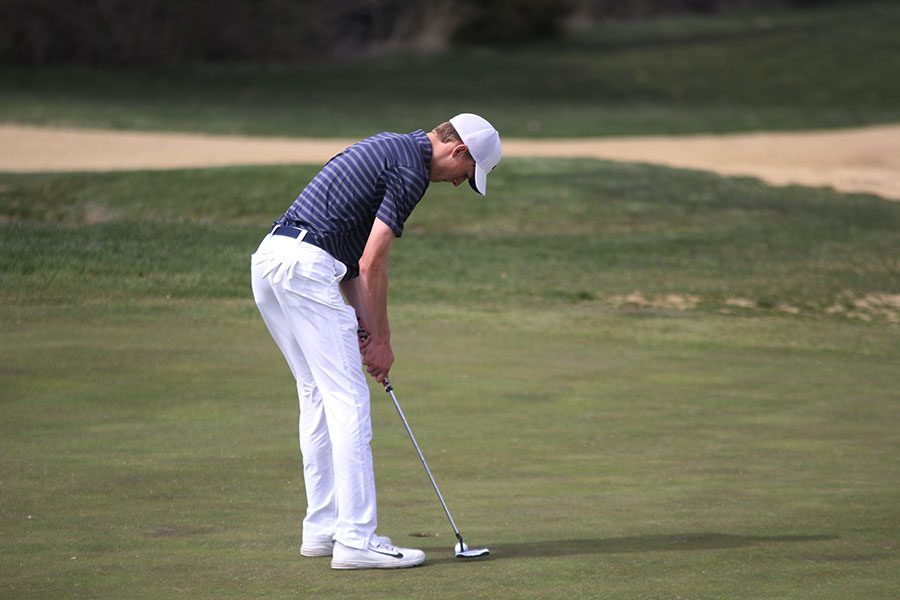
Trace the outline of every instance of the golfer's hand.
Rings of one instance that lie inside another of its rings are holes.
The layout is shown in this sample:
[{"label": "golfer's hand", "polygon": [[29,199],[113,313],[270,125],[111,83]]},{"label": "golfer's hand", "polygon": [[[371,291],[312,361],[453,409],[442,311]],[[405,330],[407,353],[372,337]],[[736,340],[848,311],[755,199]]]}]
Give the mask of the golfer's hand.
[{"label": "golfer's hand", "polygon": [[369,337],[367,341],[368,342],[363,354],[363,360],[367,371],[377,382],[382,383],[387,377],[390,369],[394,361],[394,357],[389,339],[385,340],[380,340]]},{"label": "golfer's hand", "polygon": [[364,355],[367,348],[369,344],[369,335],[364,323],[358,319],[358,326],[357,331],[358,341],[360,353]]}]

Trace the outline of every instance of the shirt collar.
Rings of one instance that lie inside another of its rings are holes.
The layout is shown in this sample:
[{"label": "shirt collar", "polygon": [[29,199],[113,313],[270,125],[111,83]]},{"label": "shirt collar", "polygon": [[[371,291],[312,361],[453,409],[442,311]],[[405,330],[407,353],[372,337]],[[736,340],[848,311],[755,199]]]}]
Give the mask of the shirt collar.
[{"label": "shirt collar", "polygon": [[424,130],[421,129],[414,131],[410,134],[418,144],[422,153],[422,156],[426,167],[430,166],[430,163],[432,159],[433,151],[431,142]]}]

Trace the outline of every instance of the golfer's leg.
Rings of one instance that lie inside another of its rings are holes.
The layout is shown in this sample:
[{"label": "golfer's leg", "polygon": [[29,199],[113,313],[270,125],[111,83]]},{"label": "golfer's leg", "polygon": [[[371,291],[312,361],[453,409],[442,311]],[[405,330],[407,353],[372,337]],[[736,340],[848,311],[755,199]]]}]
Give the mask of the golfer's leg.
[{"label": "golfer's leg", "polygon": [[[377,511],[376,490],[371,446],[372,432],[369,391],[362,368],[356,333],[357,322],[354,314],[343,321],[343,345],[340,353],[345,380],[341,382],[340,391],[331,395],[325,402],[325,411],[332,443],[338,516],[334,538],[346,546],[365,549],[377,527]],[[329,365],[322,370],[331,370],[336,365]]]},{"label": "golfer's leg", "polygon": [[377,509],[374,474],[370,443],[372,436],[369,392],[362,369],[356,333],[357,322],[354,310],[342,302],[336,283],[330,293],[319,295],[321,302],[311,302],[285,289],[286,296],[282,298],[283,306],[303,304],[303,310],[284,310],[291,320],[292,331],[299,343],[323,401],[329,436],[332,444],[335,499],[337,506],[336,540],[349,547],[365,548],[377,525]]},{"label": "golfer's leg", "polygon": [[269,279],[262,277],[261,273],[266,271],[253,267],[252,272],[252,284],[254,297],[264,321],[277,345],[285,357],[296,380],[300,407],[299,434],[307,502],[307,510],[303,525],[303,538],[305,542],[329,541],[333,538],[336,522],[336,514],[332,462],[332,449],[328,435],[322,399],[316,388],[309,368],[292,331],[290,320],[285,314],[278,300],[277,285],[273,287]]},{"label": "golfer's leg", "polygon": [[291,331],[289,322],[284,314],[270,279],[263,277],[260,272],[266,267],[255,265],[251,267],[251,284],[255,302],[271,336],[284,356],[295,379],[299,380],[299,374],[296,368],[302,357],[302,353]]},{"label": "golfer's leg", "polygon": [[304,479],[307,498],[307,513],[303,523],[303,538],[305,542],[310,543],[333,540],[336,527],[337,509],[334,488],[334,475],[332,457],[332,447],[326,421],[323,399],[305,362],[305,360],[301,368],[304,372],[298,380],[298,391],[300,402],[299,436],[301,452],[303,459]]}]

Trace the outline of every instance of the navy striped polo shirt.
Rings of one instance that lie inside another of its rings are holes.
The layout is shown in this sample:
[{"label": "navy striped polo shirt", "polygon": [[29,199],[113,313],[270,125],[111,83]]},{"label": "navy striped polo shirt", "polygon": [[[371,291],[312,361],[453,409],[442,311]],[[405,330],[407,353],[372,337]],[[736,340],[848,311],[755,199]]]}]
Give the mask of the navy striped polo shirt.
[{"label": "navy striped polo shirt", "polygon": [[306,229],[316,238],[318,245],[347,266],[346,280],[359,275],[359,262],[376,217],[390,227],[398,238],[402,235],[405,222],[429,186],[428,172],[432,156],[431,141],[422,129],[408,134],[384,132],[358,142],[332,158],[304,189],[286,212],[276,221],[275,225],[290,225]]}]

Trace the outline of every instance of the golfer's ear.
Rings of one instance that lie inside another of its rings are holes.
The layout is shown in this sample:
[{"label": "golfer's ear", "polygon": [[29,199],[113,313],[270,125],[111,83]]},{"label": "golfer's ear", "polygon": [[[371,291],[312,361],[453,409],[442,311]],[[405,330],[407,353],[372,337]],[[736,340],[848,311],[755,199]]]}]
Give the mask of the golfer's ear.
[{"label": "golfer's ear", "polygon": [[457,157],[459,154],[463,154],[468,152],[468,148],[466,144],[461,143],[456,146],[453,150],[451,154],[453,157]]}]

